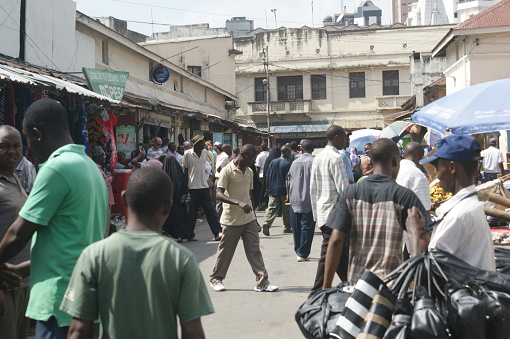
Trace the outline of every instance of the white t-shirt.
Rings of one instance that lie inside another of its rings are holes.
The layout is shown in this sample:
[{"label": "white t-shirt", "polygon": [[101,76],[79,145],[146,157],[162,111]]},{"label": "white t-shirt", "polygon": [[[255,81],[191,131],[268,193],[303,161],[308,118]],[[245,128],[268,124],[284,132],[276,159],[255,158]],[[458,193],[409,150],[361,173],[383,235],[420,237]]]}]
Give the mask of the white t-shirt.
[{"label": "white t-shirt", "polygon": [[263,178],[263,174],[264,168],[265,163],[269,155],[269,152],[267,151],[262,151],[257,157],[255,162],[255,166],[259,168],[259,178]]},{"label": "white t-shirt", "polygon": [[467,198],[465,197],[476,191],[474,184],[461,190],[454,196],[440,206],[436,211],[437,218],[444,218],[436,227],[433,231],[429,245],[429,249],[439,249],[447,252],[475,267],[490,271],[495,271],[495,264],[493,243],[490,231],[481,202],[477,198],[476,194]]},{"label": "white t-shirt", "polygon": [[225,168],[228,165],[229,161],[229,157],[227,153],[226,152],[222,152],[222,153],[218,155],[216,162],[215,169],[216,169],[215,176],[217,178],[219,178],[219,174],[220,174],[218,170],[221,166],[221,169]]},{"label": "white t-shirt", "polygon": [[182,163],[183,167],[188,169],[188,183],[189,189],[203,189],[209,187],[207,180],[205,176],[206,168],[206,161],[208,152],[204,150],[201,153],[200,159],[197,155],[192,149],[191,151],[185,152]]},{"label": "white t-shirt", "polygon": [[482,155],[483,159],[484,172],[491,173],[500,173],[501,171],[501,167],[500,169],[499,163],[503,162],[504,160],[502,153],[500,150],[492,146],[481,152],[481,157]]}]

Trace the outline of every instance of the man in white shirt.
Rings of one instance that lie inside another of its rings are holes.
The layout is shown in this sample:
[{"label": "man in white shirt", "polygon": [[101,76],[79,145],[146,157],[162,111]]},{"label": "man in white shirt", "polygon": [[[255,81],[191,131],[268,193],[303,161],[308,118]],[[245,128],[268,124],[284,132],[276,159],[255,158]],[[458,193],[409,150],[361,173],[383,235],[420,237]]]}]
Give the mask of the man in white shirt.
[{"label": "man in white shirt", "polygon": [[462,135],[450,135],[439,142],[436,152],[430,157],[423,159],[420,163],[432,163],[436,168],[441,187],[447,192],[451,192],[455,195],[436,209],[437,219],[428,242],[428,233],[421,233],[427,231],[429,227],[424,228],[424,218],[416,207],[410,208],[406,226],[408,232],[412,255],[416,255],[425,249],[427,244],[429,249],[439,249],[447,252],[475,267],[491,271],[495,271],[495,265],[493,244],[489,226],[486,220],[482,205],[478,199],[473,182],[476,175],[481,147],[474,137]]},{"label": "man in white shirt", "polygon": [[[411,190],[415,193],[426,210],[429,211],[431,207],[430,193],[429,188],[429,182],[424,173],[419,168],[419,161],[423,158],[424,150],[420,143],[414,142],[410,142],[405,146],[403,158],[400,163],[400,167],[396,181],[398,184]],[[404,242],[406,246],[404,250],[404,255],[407,260],[408,257],[409,246],[407,238],[407,232],[404,231]]]},{"label": "man in white shirt", "polygon": [[161,149],[162,143],[162,139],[158,137],[156,137],[151,148],[147,150],[147,160],[155,159],[159,159],[159,158],[163,153],[163,151]]},{"label": "man in white shirt", "polygon": [[[318,264],[314,286],[311,293],[322,289],[324,279],[325,257],[330,237],[333,229],[327,225],[328,219],[332,213],[335,205],[343,190],[350,184],[346,169],[346,165],[342,156],[337,150],[344,149],[346,144],[346,132],[342,127],[335,125],[331,125],[326,132],[326,136],[328,143],[324,150],[319,153],[314,159],[312,166],[310,184],[310,195],[314,220],[322,232],[323,240],[321,250],[321,257]],[[342,255],[342,259],[336,271],[337,275],[345,282],[347,278],[348,246],[344,246],[346,252]]]},{"label": "man in white shirt", "polygon": [[229,162],[229,160],[232,154],[232,146],[229,144],[224,144],[221,148],[222,152],[218,155],[217,160],[215,165],[216,170],[215,177],[219,179],[220,174],[221,170],[227,166]]},{"label": "man in white shirt", "polygon": [[504,170],[503,163],[504,159],[501,151],[497,147],[496,149],[497,141],[494,137],[489,140],[490,147],[480,153],[483,159],[484,175],[484,182],[495,180]]},{"label": "man in white shirt", "polygon": [[262,143],[260,146],[261,151],[257,157],[255,161],[255,166],[257,171],[256,174],[259,181],[262,186],[259,201],[259,205],[257,210],[264,210],[267,206],[268,202],[268,198],[265,194],[266,190],[264,179],[264,167],[267,159],[269,155],[267,143]]},{"label": "man in white shirt", "polygon": [[[183,164],[185,175],[188,179],[188,185],[191,198],[191,204],[190,213],[192,220],[194,233],[194,222],[196,219],[199,207],[201,206],[204,212],[211,230],[214,235],[213,241],[219,241],[221,238],[221,226],[212,204],[209,185],[205,176],[206,162],[208,152],[204,149],[205,143],[202,135],[198,135],[193,138],[191,142],[194,146],[190,151],[184,153]],[[194,236],[187,241],[195,241],[197,240]]]}]

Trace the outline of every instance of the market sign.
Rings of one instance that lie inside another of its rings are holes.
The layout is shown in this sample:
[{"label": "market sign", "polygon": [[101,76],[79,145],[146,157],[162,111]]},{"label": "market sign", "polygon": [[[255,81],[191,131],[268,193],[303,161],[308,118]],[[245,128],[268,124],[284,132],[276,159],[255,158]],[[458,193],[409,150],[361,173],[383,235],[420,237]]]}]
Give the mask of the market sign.
[{"label": "market sign", "polygon": [[270,132],[273,133],[301,133],[320,132],[324,132],[331,126],[328,124],[320,124],[316,125],[299,125],[277,126],[271,126],[270,128]]},{"label": "market sign", "polygon": [[112,99],[121,101],[123,97],[124,90],[129,74],[128,72],[123,72],[107,70],[102,70],[90,68],[84,68],[82,69],[91,90],[97,93]]},{"label": "market sign", "polygon": [[161,65],[158,65],[152,69],[151,74],[152,81],[160,85],[169,80],[170,75],[170,71],[165,66]]}]

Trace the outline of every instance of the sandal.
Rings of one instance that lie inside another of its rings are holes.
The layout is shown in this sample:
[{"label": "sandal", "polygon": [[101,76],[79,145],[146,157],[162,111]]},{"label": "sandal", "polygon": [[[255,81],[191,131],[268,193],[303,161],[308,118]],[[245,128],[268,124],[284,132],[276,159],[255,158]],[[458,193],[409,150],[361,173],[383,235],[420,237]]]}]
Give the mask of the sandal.
[{"label": "sandal", "polygon": [[177,242],[179,243],[183,243],[183,239],[179,237],[178,239],[177,237]]}]

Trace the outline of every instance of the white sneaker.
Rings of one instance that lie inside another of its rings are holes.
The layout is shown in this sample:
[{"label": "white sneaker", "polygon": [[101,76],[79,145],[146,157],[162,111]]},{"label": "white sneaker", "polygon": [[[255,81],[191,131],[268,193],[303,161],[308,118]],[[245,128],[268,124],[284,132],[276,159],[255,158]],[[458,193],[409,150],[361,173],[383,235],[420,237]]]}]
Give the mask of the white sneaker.
[{"label": "white sneaker", "polygon": [[309,261],[311,260],[307,257],[305,258],[303,257],[297,256],[297,262],[304,262]]},{"label": "white sneaker", "polygon": [[278,291],[278,286],[276,286],[269,284],[267,284],[261,287],[256,287],[255,286],[254,291],[259,292],[273,292]]},{"label": "white sneaker", "polygon": [[210,283],[210,284],[214,291],[218,292],[225,291],[225,287],[221,280],[217,280],[215,281]]}]

